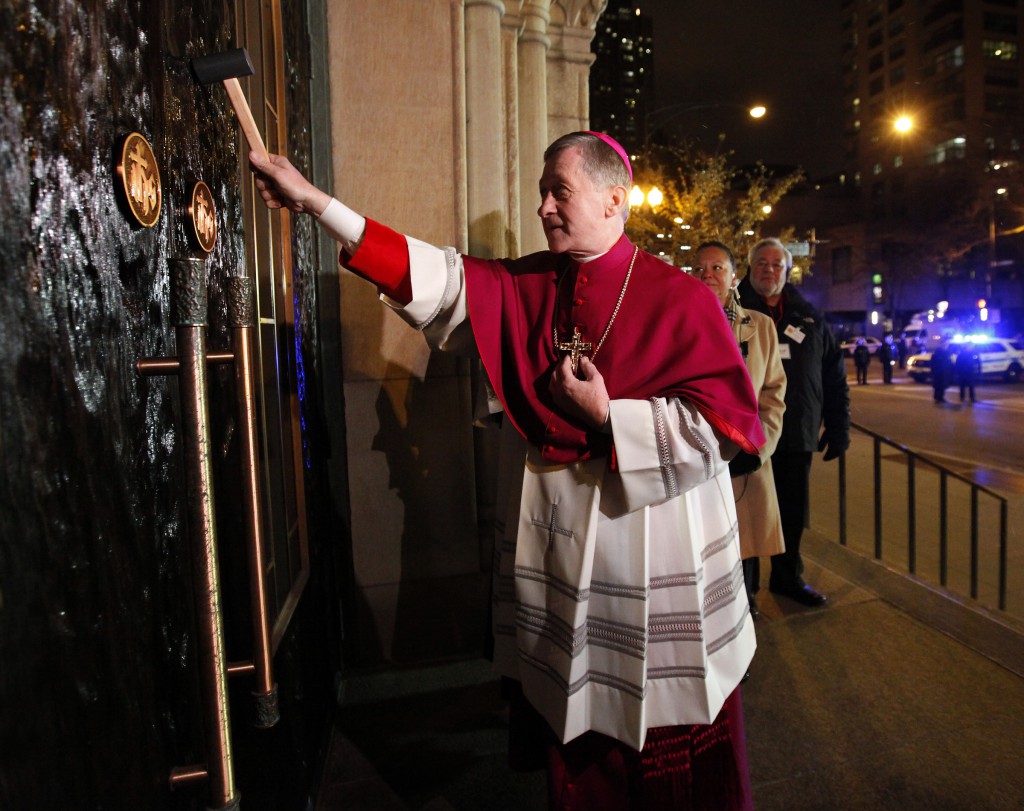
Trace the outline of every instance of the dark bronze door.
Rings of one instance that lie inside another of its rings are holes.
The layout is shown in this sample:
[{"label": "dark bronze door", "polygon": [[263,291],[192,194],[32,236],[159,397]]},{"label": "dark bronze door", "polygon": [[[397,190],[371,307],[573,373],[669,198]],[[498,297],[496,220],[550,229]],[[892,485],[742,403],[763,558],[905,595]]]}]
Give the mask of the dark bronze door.
[{"label": "dark bronze door", "polygon": [[[270,147],[308,165],[310,97],[307,3],[180,1],[68,4],[52,0],[15,0],[0,7],[0,24],[8,34],[0,45],[0,260],[5,288],[0,311],[0,808],[206,808],[305,808],[333,704],[337,616],[332,562],[318,528],[343,524],[330,511],[324,461],[331,429],[320,419],[317,342],[317,254],[313,232],[253,203],[251,181],[235,120],[221,87],[199,85],[189,67],[193,56],[242,46],[251,51],[256,76],[242,83]],[[271,726],[260,711],[259,626],[252,623],[254,600],[245,481],[245,415],[239,407],[239,336],[229,303],[233,276],[254,284],[254,318],[251,326],[253,453],[264,552],[258,566],[267,626],[267,662],[281,719]],[[172,268],[183,263],[201,267],[207,321],[188,333],[172,296]],[[219,630],[197,614],[213,586],[195,550],[196,526],[205,523],[216,554]],[[211,714],[202,671],[205,639],[221,633],[224,711]],[[187,346],[206,352],[202,380],[184,381],[179,367],[143,376],[135,369],[139,359],[181,359]],[[209,485],[196,486],[190,400],[199,388],[208,396],[202,420]],[[195,191],[201,182],[210,191],[202,209],[215,211],[216,241],[204,247],[194,233]],[[217,736],[230,741],[230,763],[208,746]],[[153,151],[151,159],[137,141],[127,157],[122,147],[133,132]],[[192,508],[196,495],[211,495],[209,514]],[[133,212],[130,184],[148,202]],[[211,734],[211,718],[228,726]]]}]

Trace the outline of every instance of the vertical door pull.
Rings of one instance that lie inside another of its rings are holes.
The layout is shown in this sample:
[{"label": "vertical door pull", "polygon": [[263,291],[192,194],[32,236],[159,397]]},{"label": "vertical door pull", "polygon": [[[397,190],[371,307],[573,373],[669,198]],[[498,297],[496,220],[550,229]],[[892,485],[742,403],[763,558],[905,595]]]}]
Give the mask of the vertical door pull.
[{"label": "vertical door pull", "polygon": [[136,364],[142,374],[161,374],[160,369],[176,371],[182,412],[182,445],[184,449],[188,524],[196,605],[198,666],[202,694],[206,758],[205,768],[194,766],[174,768],[170,776],[171,787],[206,779],[212,809],[230,811],[239,807],[240,799],[234,783],[221,603],[220,579],[217,552],[207,384],[207,359],[206,346],[207,304],[206,270],[202,260],[191,258],[169,259],[172,302],[176,333],[177,364],[169,364],[166,358],[142,359]]},{"label": "vertical door pull", "polygon": [[265,542],[262,518],[254,357],[254,333],[257,325],[254,281],[247,277],[229,277],[226,282],[229,327],[231,331],[237,402],[237,420],[240,427],[243,509],[247,535],[252,629],[254,644],[253,662],[257,688],[253,692],[256,704],[256,727],[267,728],[274,726],[279,719],[277,686],[274,681],[268,610],[264,578]]}]

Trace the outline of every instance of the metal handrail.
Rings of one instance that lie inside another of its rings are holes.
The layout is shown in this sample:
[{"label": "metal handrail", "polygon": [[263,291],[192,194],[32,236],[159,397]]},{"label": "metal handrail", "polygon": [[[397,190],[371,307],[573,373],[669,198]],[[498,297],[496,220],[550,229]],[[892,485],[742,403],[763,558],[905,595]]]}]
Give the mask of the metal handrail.
[{"label": "metal handrail", "polygon": [[[916,575],[917,561],[916,478],[919,464],[925,464],[939,473],[939,577],[941,586],[946,587],[948,582],[948,548],[949,522],[948,481],[953,479],[970,487],[970,568],[970,595],[973,600],[978,598],[979,540],[979,497],[983,495],[996,501],[999,508],[999,551],[998,606],[1000,610],[1006,610],[1008,534],[1008,503],[1006,498],[967,477],[900,443],[861,425],[852,422],[851,428],[870,437],[873,443],[874,558],[881,561],[883,552],[882,480],[881,449],[883,445],[898,451],[906,457],[908,475],[907,484],[908,572]],[[847,546],[847,490],[846,453],[839,456],[839,543]]]}]

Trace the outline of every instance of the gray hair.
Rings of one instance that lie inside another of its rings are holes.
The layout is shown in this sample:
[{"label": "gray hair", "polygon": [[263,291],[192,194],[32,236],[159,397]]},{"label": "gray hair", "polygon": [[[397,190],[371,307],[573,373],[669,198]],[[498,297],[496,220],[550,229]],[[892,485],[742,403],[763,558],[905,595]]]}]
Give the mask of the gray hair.
[{"label": "gray hair", "polygon": [[595,135],[585,132],[574,132],[558,137],[545,151],[543,156],[545,163],[567,148],[578,148],[583,159],[583,168],[587,175],[598,186],[609,187],[618,185],[630,189],[632,184],[624,162],[614,149]]},{"label": "gray hair", "polygon": [[791,269],[793,264],[792,254],[778,238],[772,237],[760,239],[750,250],[748,254],[748,266],[752,267],[757,253],[762,249],[768,247],[774,247],[782,250],[785,260],[787,271]]}]

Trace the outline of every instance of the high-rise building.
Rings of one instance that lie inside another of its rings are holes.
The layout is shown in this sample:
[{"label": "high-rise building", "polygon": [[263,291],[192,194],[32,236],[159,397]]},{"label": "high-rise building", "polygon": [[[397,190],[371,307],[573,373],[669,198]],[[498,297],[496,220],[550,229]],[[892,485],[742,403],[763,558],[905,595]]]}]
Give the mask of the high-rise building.
[{"label": "high-rise building", "polygon": [[612,2],[599,20],[592,46],[596,59],[590,72],[590,124],[593,129],[609,133],[631,151],[635,151],[644,143],[647,113],[654,109],[653,46],[651,18],[642,13],[636,3]]},{"label": "high-rise building", "polygon": [[[1024,55],[1021,51],[1024,22],[1019,0],[842,0],[842,57],[846,139],[845,180],[857,187],[863,205],[864,237],[861,270],[872,278],[882,278],[887,286],[868,305],[879,303],[893,314],[917,291],[936,288],[938,296],[968,300],[1003,298],[1004,307],[1020,296],[1013,277],[1019,273],[1016,240],[1008,235],[1020,223],[1010,197],[1017,195],[1016,206],[1024,205]],[[900,288],[906,291],[901,303],[888,298]]]},{"label": "high-rise building", "polygon": [[912,203],[918,204],[922,186],[972,193],[1008,163],[1020,162],[1024,130],[1024,57],[1021,52],[1022,22],[1018,0],[843,0],[843,59],[847,141],[846,169],[848,178],[861,187],[868,219],[906,215]]}]

